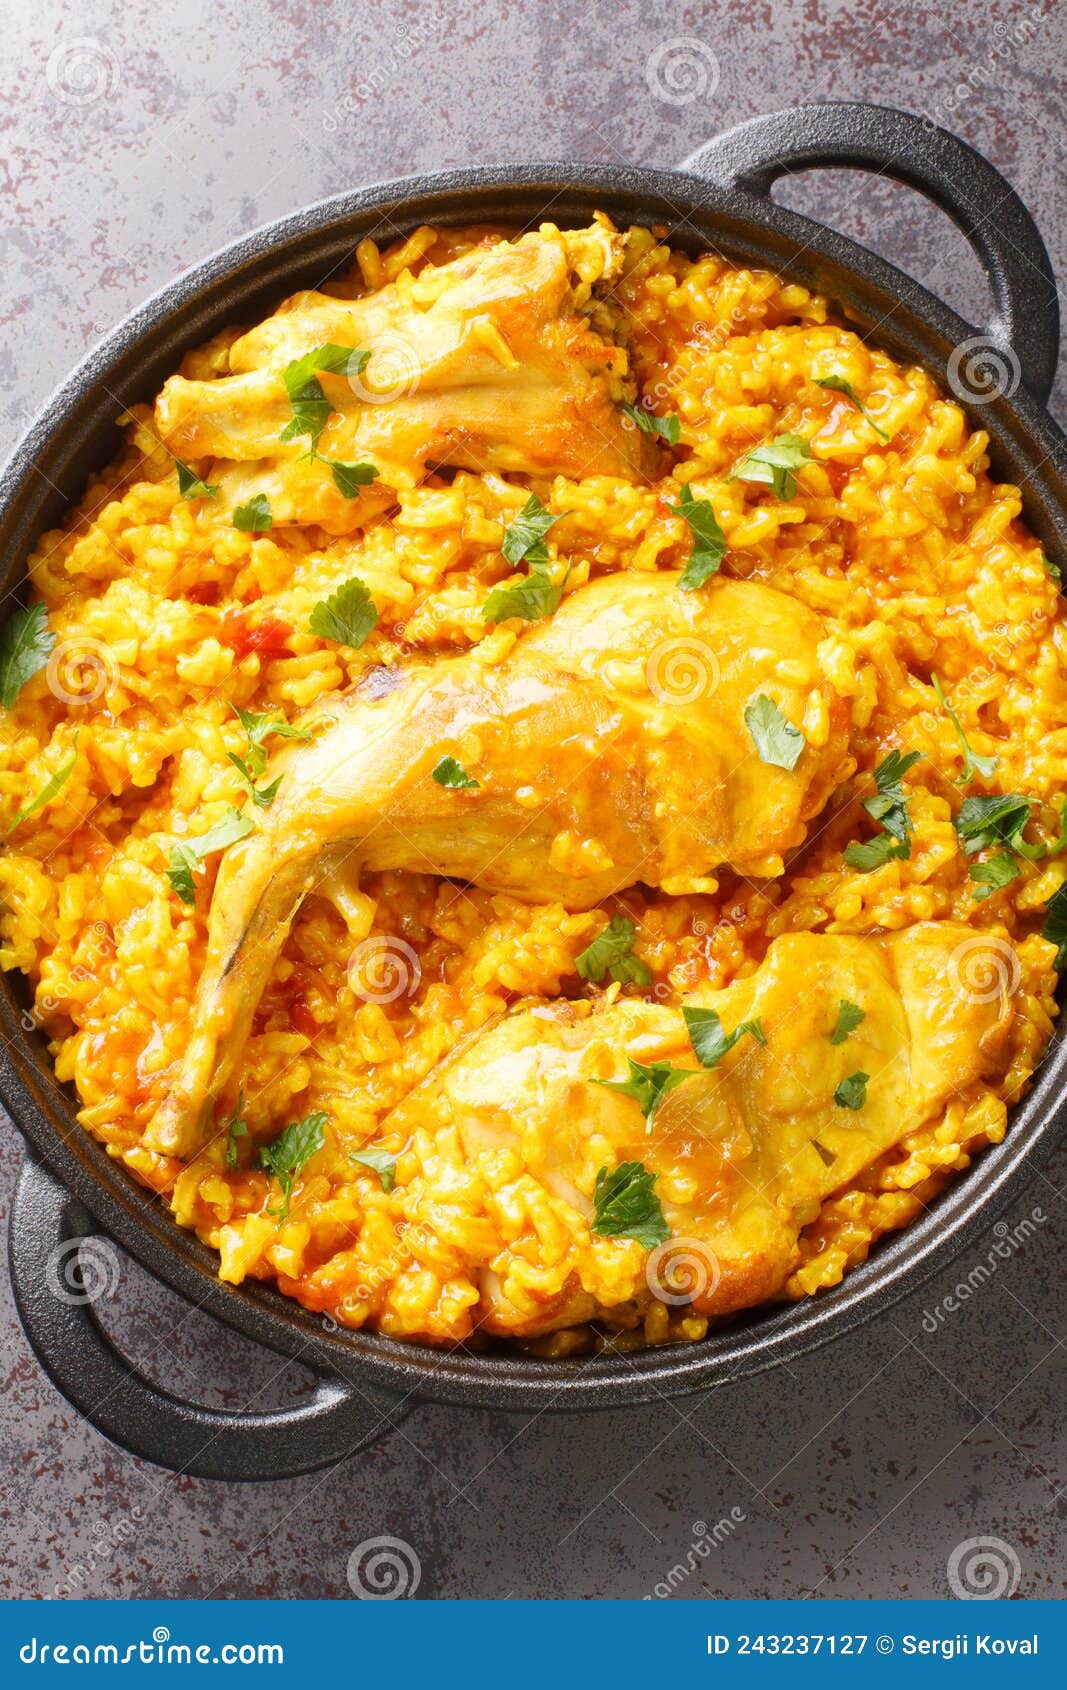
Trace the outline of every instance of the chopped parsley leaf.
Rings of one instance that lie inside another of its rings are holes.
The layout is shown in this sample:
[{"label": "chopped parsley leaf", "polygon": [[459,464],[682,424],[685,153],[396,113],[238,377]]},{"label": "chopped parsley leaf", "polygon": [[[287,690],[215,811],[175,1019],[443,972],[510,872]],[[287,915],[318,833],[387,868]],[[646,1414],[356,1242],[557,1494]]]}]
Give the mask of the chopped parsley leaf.
[{"label": "chopped parsley leaf", "polygon": [[841,1045],[866,1017],[866,1011],[848,1000],[840,1000],[838,1020],[830,1039],[831,1045]]},{"label": "chopped parsley leaf", "polygon": [[614,916],[604,930],[576,958],[577,973],[585,979],[600,983],[606,972],[614,982],[621,984],[633,984],[644,987],[651,983],[652,975],[646,964],[632,952],[636,931],[634,923],[625,916]]},{"label": "chopped parsley leaf", "polygon": [[397,1158],[394,1154],[382,1148],[369,1147],[359,1151],[350,1151],[347,1158],[350,1162],[367,1167],[378,1174],[382,1189],[387,1194],[392,1192],[395,1186],[395,1174]]},{"label": "chopped parsley leaf", "polygon": [[171,887],[186,904],[195,905],[194,873],[207,856],[227,848],[253,831],[253,821],[230,806],[220,820],[205,834],[178,842],[171,849],[167,874]]},{"label": "chopped parsley leaf", "polygon": [[727,549],[726,540],[709,500],[693,498],[690,482],[686,482],[682,487],[677,505],[667,504],[671,511],[685,519],[690,530],[692,545],[688,561],[679,582],[680,590],[691,591],[699,587],[717,572]]},{"label": "chopped parsley leaf", "polygon": [[314,606],[309,619],[309,631],[315,636],[355,649],[360,649],[378,623],[378,613],[368,588],[359,577],[352,577],[327,598]]},{"label": "chopped parsley leaf", "polygon": [[973,892],[974,901],[981,901],[1018,878],[1021,871],[1014,858],[1007,851],[1002,851],[987,861],[971,864],[969,868],[969,878],[974,882],[979,883],[979,888]]},{"label": "chopped parsley leaf", "polygon": [[7,834],[14,832],[25,820],[43,808],[55,798],[73,772],[77,759],[78,732],[74,731],[72,742],[72,751],[70,757],[52,775],[38,794],[24,808],[19,811],[6,830]]},{"label": "chopped parsley leaf", "polygon": [[976,772],[984,779],[992,779],[1000,760],[995,756],[982,756],[973,752],[957,715],[947,698],[937,675],[932,673],[931,682],[939,701],[953,728],[963,753],[964,763],[960,784],[965,784],[971,780]]},{"label": "chopped parsley leaf", "polygon": [[460,790],[479,788],[481,782],[469,776],[455,758],[446,755],[439,760],[432,771],[432,779],[441,786]]},{"label": "chopped parsley leaf", "polygon": [[861,1070],[841,1080],[834,1092],[834,1102],[841,1107],[856,1111],[862,1108],[866,1101],[866,1089],[870,1076]]},{"label": "chopped parsley leaf", "polygon": [[919,752],[904,753],[894,748],[873,771],[878,793],[862,801],[863,806],[884,831],[869,842],[850,844],[844,852],[844,860],[859,872],[869,873],[894,859],[904,859],[910,856],[912,827],[901,777],[922,758]]},{"label": "chopped parsley leaf", "polygon": [[993,794],[967,797],[955,818],[955,829],[965,852],[970,855],[995,846],[1005,846],[1030,861],[1039,861],[1046,853],[1044,847],[1031,845],[1021,835],[1030,818],[1031,809],[1030,800],[1018,794]]},{"label": "chopped parsley leaf", "polygon": [[660,1202],[654,1191],[656,1178],[638,1161],[620,1163],[610,1174],[605,1167],[597,1172],[594,1194],[594,1218],[591,1231],[600,1236],[634,1239],[649,1250],[670,1238],[670,1230],[664,1218]]},{"label": "chopped parsley leaf", "polygon": [[768,1043],[759,1019],[741,1022],[732,1033],[726,1033],[718,1012],[713,1009],[685,1007],[683,1017],[693,1050],[705,1070],[713,1068],[747,1033],[764,1046]]},{"label": "chopped parsley leaf", "polygon": [[640,431],[649,435],[659,435],[671,445],[678,445],[680,437],[680,420],[676,415],[660,416],[647,410],[642,406],[623,402],[621,409]]},{"label": "chopped parsley leaf", "polygon": [[550,564],[546,561],[535,560],[527,577],[511,585],[493,588],[482,608],[482,615],[487,622],[498,623],[514,618],[535,621],[543,619],[553,613],[560,603],[569,573],[569,567],[561,583],[553,583],[549,573]]},{"label": "chopped parsley leaf", "polygon": [[859,399],[851,382],[841,377],[832,375],[824,378],[816,378],[816,384],[825,389],[839,393],[847,397],[860,412],[875,432],[885,441],[890,440],[890,435],[878,425],[868,409]]},{"label": "chopped parsley leaf", "polygon": [[514,566],[526,559],[531,568],[538,564],[547,565],[549,560],[544,538],[548,531],[560,518],[547,510],[535,495],[531,493],[522,509],[505,530],[501,550],[506,560]]},{"label": "chopped parsley leaf", "polygon": [[186,500],[216,496],[219,490],[217,485],[212,485],[205,482],[181,460],[175,459],[180,497]]},{"label": "chopped parsley leaf", "polygon": [[262,808],[269,806],[277,792],[281,780],[280,776],[266,787],[259,787],[257,783],[266,771],[267,753],[263,742],[271,734],[287,739],[307,741],[312,737],[309,730],[299,728],[269,714],[256,714],[233,706],[246,735],[247,747],[245,757],[228,752],[229,759],[241,775],[255,804]]},{"label": "chopped parsley leaf", "polygon": [[226,1167],[233,1172],[238,1169],[238,1150],[237,1141],[248,1134],[248,1121],[243,1117],[244,1101],[243,1086],[239,1091],[233,1115],[226,1128],[227,1137],[225,1159]]},{"label": "chopped parsley leaf", "polygon": [[367,463],[348,465],[335,461],[330,461],[331,472],[335,485],[344,498],[351,500],[359,496],[361,488],[370,485],[378,478],[379,472],[374,465]]},{"label": "chopped parsley leaf", "polygon": [[1041,551],[1040,556],[1041,564],[1046,573],[1058,588],[1062,585],[1062,574],[1058,565],[1047,557],[1045,553]]},{"label": "chopped parsley leaf", "polygon": [[319,1111],[310,1114],[300,1121],[290,1123],[270,1145],[261,1146],[257,1152],[254,1165],[258,1168],[266,1171],[277,1180],[282,1192],[284,1206],[279,1210],[268,1209],[268,1214],[282,1222],[288,1218],[294,1179],[304,1168],[309,1160],[325,1143],[324,1127],[328,1118],[326,1112]]},{"label": "chopped parsley leaf", "polygon": [[628,1058],[629,1076],[625,1081],[592,1080],[592,1084],[634,1099],[640,1106],[642,1115],[649,1122],[662,1101],[675,1087],[693,1076],[696,1070],[676,1067],[666,1060],[645,1065]]},{"label": "chopped parsley leaf", "polygon": [[56,642],[56,635],[48,628],[46,606],[39,602],[14,612],[0,630],[0,702],[8,709],[12,708],[24,684],[46,665]]},{"label": "chopped parsley leaf", "polygon": [[360,374],[371,356],[369,351],[327,343],[289,363],[283,372],[283,379],[293,414],[292,418],[280,435],[280,440],[287,441],[306,434],[310,437],[313,451],[316,447],[333,408],[315,372],[325,372],[352,376]]},{"label": "chopped parsley leaf", "polygon": [[269,532],[273,525],[273,518],[267,494],[259,493],[244,504],[235,507],[232,518],[233,527],[241,532],[260,533]]},{"label": "chopped parsley leaf", "polygon": [[1047,905],[1045,921],[1040,936],[1058,947],[1054,965],[1057,971],[1062,970],[1067,957],[1067,882],[1065,882],[1052,897]]},{"label": "chopped parsley leaf", "polygon": [[770,485],[776,497],[790,499],[796,491],[795,472],[814,459],[809,443],[800,436],[786,434],[755,448],[748,453],[730,479]]},{"label": "chopped parsley leaf", "polygon": [[763,763],[790,771],[794,769],[806,745],[803,734],[788,720],[775,702],[767,695],[759,694],[744,709],[744,719],[760,759]]}]

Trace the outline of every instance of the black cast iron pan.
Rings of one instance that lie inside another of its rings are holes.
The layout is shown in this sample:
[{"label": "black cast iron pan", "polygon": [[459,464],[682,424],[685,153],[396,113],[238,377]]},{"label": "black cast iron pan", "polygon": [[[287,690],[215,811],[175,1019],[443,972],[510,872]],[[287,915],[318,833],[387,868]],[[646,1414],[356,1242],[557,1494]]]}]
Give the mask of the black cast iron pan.
[{"label": "black cast iron pan", "polygon": [[[707,144],[675,172],[561,164],[473,169],[399,181],[340,196],[261,229],[191,270],[139,308],[90,354],[50,401],[14,454],[0,482],[3,590],[19,586],[31,546],[120,447],[114,417],[128,404],[151,397],[187,350],[235,319],[254,320],[297,287],[315,285],[349,263],[356,242],[367,234],[386,241],[423,223],[583,224],[600,208],[621,223],[665,223],[672,243],[784,272],[827,297],[860,330],[899,359],[924,365],[941,385],[973,390],[970,420],[991,432],[996,474],[1025,488],[1026,518],[1053,558],[1067,563],[1067,441],[1045,411],[1058,353],[1057,294],[1046,251],[1029,213],[997,170],[957,139],[914,115],[860,104],[824,104],[759,118]],[[877,1315],[970,1244],[1020,1192],[1067,1123],[1063,1092],[1067,1053],[1058,1038],[1001,1146],[990,1148],[910,1228],[881,1242],[841,1286],[796,1306],[754,1313],[698,1344],[555,1363],[498,1351],[436,1350],[338,1330],[265,1285],[224,1286],[216,1278],[216,1256],[187,1233],[76,1124],[73,1094],[55,1080],[42,1038],[28,1018],[25,982],[10,974],[0,984],[0,1094],[30,1147],[10,1218],[11,1265],[18,1306],[32,1345],[55,1384],[99,1429],[128,1450],[175,1470],[228,1479],[282,1477],[330,1463],[374,1440],[420,1400],[509,1409],[591,1409],[701,1390],[799,1355]],[[244,1334],[312,1368],[319,1382],[311,1398],[290,1411],[229,1413],[195,1406],[153,1385],[118,1354],[96,1321],[90,1299],[56,1290],[56,1260],[96,1233],[107,1234],[169,1285]],[[787,173],[830,165],[872,170],[909,184],[944,209],[970,240],[989,280],[995,312],[983,328],[968,324],[904,274],[848,240],[771,202],[771,184]]]}]

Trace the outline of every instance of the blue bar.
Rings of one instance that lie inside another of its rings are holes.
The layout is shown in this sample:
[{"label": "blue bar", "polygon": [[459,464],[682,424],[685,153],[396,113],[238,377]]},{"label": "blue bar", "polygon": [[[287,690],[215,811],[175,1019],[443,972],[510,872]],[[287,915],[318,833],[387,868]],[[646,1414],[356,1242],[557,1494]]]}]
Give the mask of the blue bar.
[{"label": "blue bar", "polygon": [[1063,1604],[1039,1601],[793,1602],[422,1602],[415,1600],[159,1602],[20,1602],[0,1607],[0,1659],[6,1684],[93,1682],[125,1683],[149,1677],[158,1685],[196,1679],[308,1686],[328,1670],[345,1690],[403,1690],[458,1683],[466,1690],[559,1690],[572,1684],[586,1690],[691,1690],[695,1687],[877,1685],[1031,1686],[1065,1682],[1067,1615]]}]

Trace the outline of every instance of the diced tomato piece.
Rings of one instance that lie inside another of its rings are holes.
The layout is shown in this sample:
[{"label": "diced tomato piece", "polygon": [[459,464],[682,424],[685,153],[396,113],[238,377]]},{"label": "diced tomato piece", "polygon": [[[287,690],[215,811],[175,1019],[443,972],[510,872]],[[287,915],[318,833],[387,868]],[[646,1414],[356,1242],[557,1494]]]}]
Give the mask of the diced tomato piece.
[{"label": "diced tomato piece", "polygon": [[250,621],[251,612],[247,611],[224,619],[221,632],[221,639],[231,647],[239,659],[255,653],[267,658],[293,655],[289,644],[293,631],[291,626],[282,619],[268,615],[255,622]]}]

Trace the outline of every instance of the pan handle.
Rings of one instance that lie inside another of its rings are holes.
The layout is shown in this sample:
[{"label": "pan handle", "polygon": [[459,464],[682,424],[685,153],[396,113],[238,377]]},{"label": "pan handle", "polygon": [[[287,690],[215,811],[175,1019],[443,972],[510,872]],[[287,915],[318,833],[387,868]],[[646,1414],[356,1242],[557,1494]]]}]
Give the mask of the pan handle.
[{"label": "pan handle", "polygon": [[217,1410],[184,1401],[147,1379],[118,1352],[95,1319],[92,1305],[119,1267],[119,1258],[86,1209],[44,1166],[28,1158],[21,1171],[12,1206],[9,1237],[11,1272],[17,1306],[30,1343],[54,1386],[102,1433],[129,1452],[179,1473],[226,1480],[276,1479],[300,1474],[337,1462],[389,1432],[408,1411],[408,1406],[378,1388],[320,1375],[311,1398],[292,1408],[267,1412]]},{"label": "pan handle", "polygon": [[680,168],[724,187],[767,196],[778,178],[810,169],[843,167],[868,170],[910,185],[946,212],[965,236],[978,257],[994,298],[994,314],[980,335],[1010,360],[1040,403],[1046,403],[1055,377],[1059,342],[1058,295],[1049,256],[1032,216],[1002,173],[964,141],[930,121],[901,110],[857,102],[830,102],[804,105],[755,118],[725,132],[691,154]]}]

